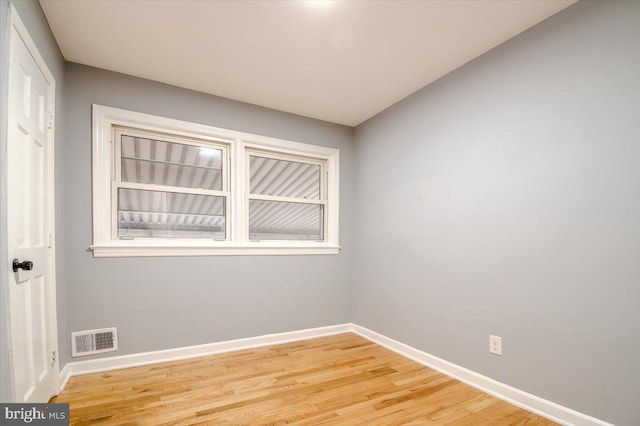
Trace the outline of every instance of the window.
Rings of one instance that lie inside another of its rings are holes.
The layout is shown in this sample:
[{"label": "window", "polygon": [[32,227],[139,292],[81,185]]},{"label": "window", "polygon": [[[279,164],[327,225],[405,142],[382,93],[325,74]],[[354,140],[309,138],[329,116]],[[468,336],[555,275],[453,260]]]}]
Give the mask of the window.
[{"label": "window", "polygon": [[322,241],[324,233],[324,213],[326,202],[324,191],[324,161],[281,155],[265,152],[248,151],[249,167],[248,191],[249,207],[249,239],[253,241],[262,240],[309,240]]},{"label": "window", "polygon": [[335,149],[270,138],[112,108],[93,105],[93,205],[94,241],[92,247],[95,256],[152,256],[250,254],[328,254],[338,252],[338,170],[339,152]]},{"label": "window", "polygon": [[226,165],[227,147],[213,143],[206,144],[195,140],[182,139],[114,127],[115,153],[115,178],[113,182],[113,198],[112,215],[116,220],[113,230],[115,238],[127,239],[138,238],[168,238],[226,240],[228,220],[229,196]]}]

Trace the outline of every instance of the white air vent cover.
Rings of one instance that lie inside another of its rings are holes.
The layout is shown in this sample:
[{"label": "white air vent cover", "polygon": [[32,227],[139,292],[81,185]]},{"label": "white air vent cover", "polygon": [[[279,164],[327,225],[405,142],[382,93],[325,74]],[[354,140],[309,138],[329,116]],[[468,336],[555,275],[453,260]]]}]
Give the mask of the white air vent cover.
[{"label": "white air vent cover", "polygon": [[105,328],[103,329],[86,330],[72,333],[72,357],[82,356],[112,351],[116,351],[118,347],[117,342],[117,328]]}]

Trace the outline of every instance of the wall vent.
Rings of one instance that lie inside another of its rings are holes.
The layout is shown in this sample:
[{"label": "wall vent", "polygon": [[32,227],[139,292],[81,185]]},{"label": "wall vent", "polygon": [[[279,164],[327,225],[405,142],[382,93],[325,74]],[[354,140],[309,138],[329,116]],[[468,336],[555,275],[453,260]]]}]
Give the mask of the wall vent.
[{"label": "wall vent", "polygon": [[77,332],[72,332],[72,357],[75,357],[89,355],[106,352],[115,351],[118,349],[117,338],[117,328],[105,328],[103,329],[86,330]]}]

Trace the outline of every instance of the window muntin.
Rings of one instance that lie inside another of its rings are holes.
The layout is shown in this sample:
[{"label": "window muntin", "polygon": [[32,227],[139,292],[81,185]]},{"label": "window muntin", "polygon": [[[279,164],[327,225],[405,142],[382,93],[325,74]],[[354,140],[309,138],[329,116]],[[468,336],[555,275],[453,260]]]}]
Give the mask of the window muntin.
[{"label": "window muntin", "polygon": [[226,240],[228,235],[228,196],[225,163],[227,147],[207,141],[177,138],[138,130],[114,128],[116,166],[113,184],[113,227],[114,239],[199,239]]},{"label": "window muntin", "polygon": [[327,202],[325,194],[326,183],[325,160],[303,157],[276,152],[247,150],[249,174],[248,185],[248,237],[250,241],[277,240],[301,240],[324,241],[325,229],[324,210]]}]

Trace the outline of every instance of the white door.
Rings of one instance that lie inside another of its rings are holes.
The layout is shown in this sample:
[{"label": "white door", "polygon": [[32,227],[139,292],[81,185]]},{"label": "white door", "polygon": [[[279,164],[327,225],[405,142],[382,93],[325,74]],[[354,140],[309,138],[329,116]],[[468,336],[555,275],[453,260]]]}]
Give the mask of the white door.
[{"label": "white door", "polygon": [[15,402],[47,402],[56,392],[58,368],[55,352],[57,348],[55,317],[55,298],[53,230],[53,131],[54,81],[17,15],[12,8],[9,63],[8,116],[8,129],[7,204],[9,269],[10,339],[12,381]]}]

